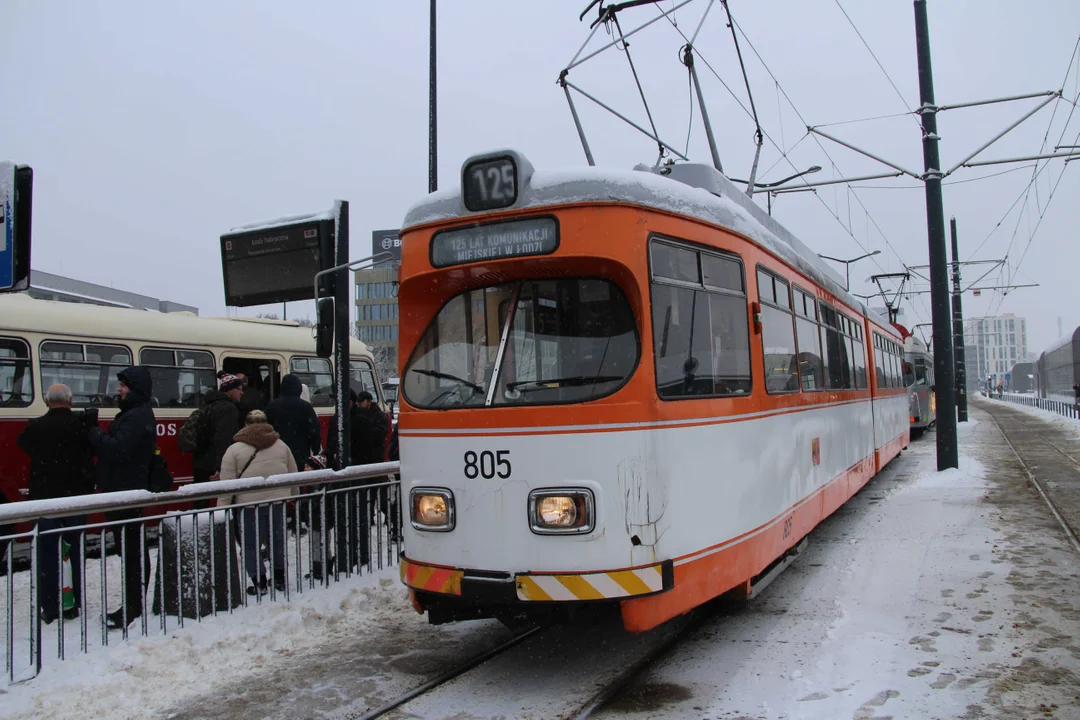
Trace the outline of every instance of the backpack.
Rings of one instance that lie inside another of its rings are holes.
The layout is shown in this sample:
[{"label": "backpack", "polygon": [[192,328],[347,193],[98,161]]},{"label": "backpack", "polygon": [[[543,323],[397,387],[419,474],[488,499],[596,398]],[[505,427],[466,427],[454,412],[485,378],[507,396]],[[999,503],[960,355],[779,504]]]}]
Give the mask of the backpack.
[{"label": "backpack", "polygon": [[210,405],[203,405],[194,410],[187,420],[182,425],[178,433],[178,443],[180,451],[187,453],[201,453],[209,443],[211,431]]}]

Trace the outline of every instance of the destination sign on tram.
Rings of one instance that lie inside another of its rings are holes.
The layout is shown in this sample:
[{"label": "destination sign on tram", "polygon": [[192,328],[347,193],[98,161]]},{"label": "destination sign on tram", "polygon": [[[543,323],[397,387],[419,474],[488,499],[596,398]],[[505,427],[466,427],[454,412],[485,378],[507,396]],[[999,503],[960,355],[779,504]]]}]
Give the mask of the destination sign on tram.
[{"label": "destination sign on tram", "polygon": [[434,267],[443,267],[460,264],[518,257],[549,254],[555,251],[559,245],[558,223],[554,217],[536,217],[522,220],[488,224],[444,231],[436,234],[431,241],[431,262]]}]

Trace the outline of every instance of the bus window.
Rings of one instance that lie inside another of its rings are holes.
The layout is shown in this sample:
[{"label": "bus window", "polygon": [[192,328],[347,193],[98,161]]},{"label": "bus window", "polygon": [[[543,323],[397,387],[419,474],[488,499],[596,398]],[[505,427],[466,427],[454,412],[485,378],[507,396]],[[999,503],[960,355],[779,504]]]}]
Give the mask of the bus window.
[{"label": "bus window", "polygon": [[290,362],[290,372],[300,378],[300,382],[308,386],[311,404],[317,407],[331,407],[333,403],[331,395],[334,383],[331,364],[329,360],[315,357],[291,357]]},{"label": "bus window", "polygon": [[244,390],[244,395],[246,399],[242,401],[242,407],[249,411],[253,409],[263,410],[277,394],[281,377],[280,363],[276,360],[256,358],[227,357],[223,360],[222,368],[225,372],[237,375],[242,375],[247,379],[248,383]]},{"label": "bus window", "polygon": [[0,407],[28,407],[33,401],[33,387],[29,346],[22,340],[11,338],[0,338]]},{"label": "bus window", "polygon": [[373,366],[366,361],[360,360],[350,360],[350,388],[356,392],[367,391],[375,398],[376,403],[380,402],[380,393]]},{"label": "bus window", "polygon": [[61,383],[67,385],[72,391],[74,407],[116,407],[118,403],[116,374],[133,364],[130,350],[124,346],[45,341],[40,347],[42,386],[43,394],[51,385]]},{"label": "bus window", "polygon": [[199,397],[216,386],[214,355],[206,351],[154,348],[145,348],[140,351],[140,365],[146,366],[150,373],[152,382],[153,403],[154,407],[196,407],[199,403]]}]

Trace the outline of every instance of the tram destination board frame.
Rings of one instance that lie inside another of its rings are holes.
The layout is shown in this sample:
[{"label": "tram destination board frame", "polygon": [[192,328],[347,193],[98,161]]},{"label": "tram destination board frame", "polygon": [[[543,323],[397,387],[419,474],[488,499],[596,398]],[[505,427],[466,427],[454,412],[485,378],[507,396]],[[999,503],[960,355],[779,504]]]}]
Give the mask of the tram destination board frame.
[{"label": "tram destination board frame", "polygon": [[[322,214],[285,219],[281,223],[237,228],[220,236],[220,244],[226,306],[239,307],[280,303],[314,299],[313,286],[315,274],[333,264],[335,221],[331,214]],[[332,280],[324,277],[320,293],[329,293]]]}]

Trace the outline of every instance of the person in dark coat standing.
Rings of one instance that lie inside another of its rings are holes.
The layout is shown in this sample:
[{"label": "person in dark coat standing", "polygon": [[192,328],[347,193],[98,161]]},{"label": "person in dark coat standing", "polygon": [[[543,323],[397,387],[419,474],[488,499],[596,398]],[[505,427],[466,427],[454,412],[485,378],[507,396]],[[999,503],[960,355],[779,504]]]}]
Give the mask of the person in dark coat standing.
[{"label": "person in dark coat standing", "polygon": [[[120,412],[112,421],[106,434],[98,425],[96,408],[88,410],[84,416],[90,427],[88,437],[97,457],[97,486],[103,492],[149,489],[149,474],[156,447],[156,421],[151,407],[152,387],[151,377],[148,368],[136,366],[117,373]],[[113,529],[114,542],[122,554],[122,570],[124,577],[124,599],[121,607],[107,615],[107,623],[111,629],[122,629],[142,614],[144,590],[149,580],[149,553],[141,538],[139,519],[144,515],[141,509],[106,512],[107,521],[118,523]]]},{"label": "person in dark coat standing", "polygon": [[[218,374],[218,388],[207,393],[205,399],[209,416],[209,436],[205,446],[199,448],[192,459],[193,481],[197,483],[218,479],[222,460],[227,450],[233,443],[233,436],[241,429],[243,424],[238,404],[243,394],[243,379],[237,376],[223,371]],[[213,506],[214,499],[194,501],[194,507],[205,509]]]},{"label": "person in dark coat standing", "polygon": [[[93,493],[94,487],[94,464],[86,424],[72,412],[72,392],[66,385],[57,384],[48,388],[45,399],[49,409],[44,416],[30,420],[17,439],[17,446],[31,457],[29,476],[29,500],[62,498]],[[42,620],[51,624],[61,613],[66,620],[78,617],[82,592],[81,529],[66,532],[39,534],[37,563],[39,588],[39,603]],[[68,610],[61,610],[61,583],[59,548],[61,538],[70,546],[72,588],[75,606]],[[86,515],[55,518],[41,518],[36,525],[40,533],[86,525]]]},{"label": "person in dark coat standing", "polygon": [[[353,431],[353,444],[352,453],[355,464],[369,464],[386,462],[390,427],[390,419],[377,405],[371,393],[364,391],[357,394],[357,403],[352,415]],[[398,535],[397,506],[396,497],[391,504],[390,489],[386,486],[373,491],[378,494],[377,505],[374,504],[375,498],[369,498],[372,502],[371,515],[375,516],[380,509],[387,519],[391,538]],[[392,479],[388,475],[365,480],[366,485],[376,485],[388,482]]]},{"label": "person in dark coat standing", "polygon": [[318,418],[313,406],[301,398],[302,384],[298,376],[291,374],[287,374],[282,378],[279,397],[269,403],[265,411],[269,422],[285,444],[290,448],[298,468],[302,468],[306,459],[321,450],[321,436]]}]

